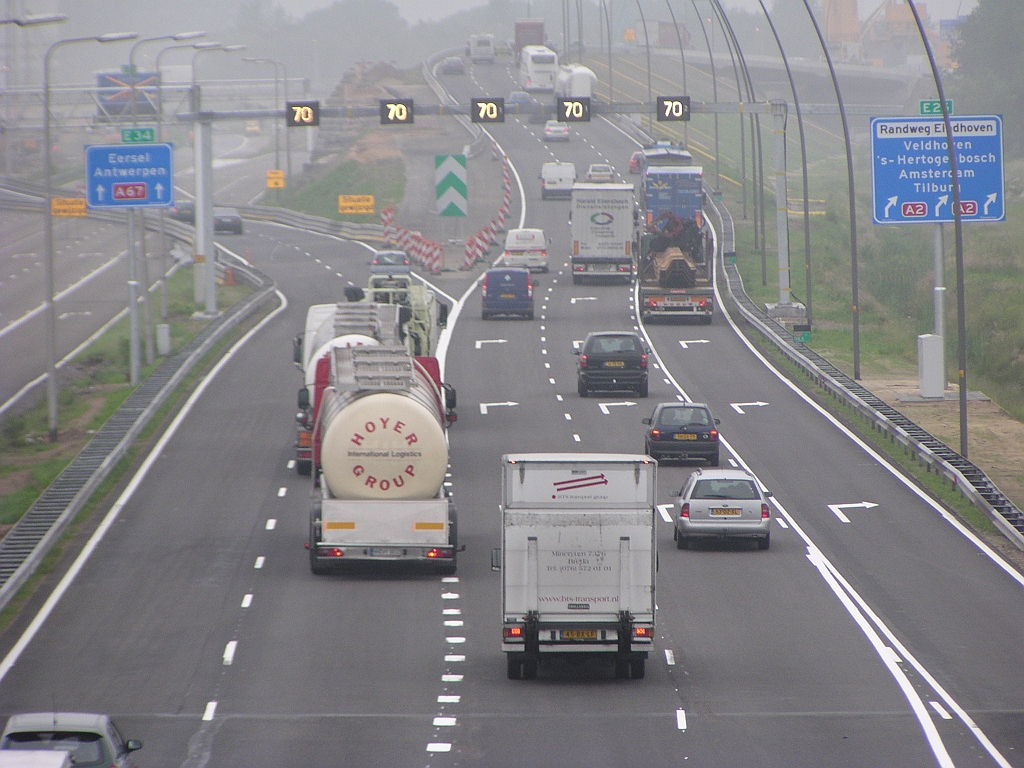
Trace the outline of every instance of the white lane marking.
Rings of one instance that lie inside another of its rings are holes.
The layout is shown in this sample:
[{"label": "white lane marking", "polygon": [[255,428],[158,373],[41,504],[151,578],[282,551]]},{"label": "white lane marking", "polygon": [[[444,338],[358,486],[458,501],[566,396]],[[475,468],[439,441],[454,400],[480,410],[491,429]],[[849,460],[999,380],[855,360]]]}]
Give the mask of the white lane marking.
[{"label": "white lane marking", "polygon": [[464,676],[460,674],[442,674],[442,682],[461,682]]},{"label": "white lane marking", "polygon": [[461,695],[439,695],[437,698],[438,703],[460,703]]},{"label": "white lane marking", "polygon": [[939,702],[933,700],[928,702],[929,704],[936,712],[942,719],[951,720],[952,716],[948,712]]},{"label": "white lane marking", "polygon": [[768,405],[768,402],[759,401],[755,401],[757,402],[730,403],[730,406],[739,414],[744,415],[745,411],[744,408],[753,407],[762,407]]},{"label": "white lane marking", "polygon": [[676,716],[677,728],[682,731],[684,731],[687,729],[686,716],[685,710],[681,709],[676,709]]},{"label": "white lane marking", "polygon": [[241,608],[248,608],[252,605],[253,596],[251,593],[243,596],[241,604]]},{"label": "white lane marking", "polygon": [[[564,400],[563,396],[559,394],[556,394],[556,400],[559,402],[563,402]],[[552,382],[553,384],[553,379]]]},{"label": "white lane marking", "polygon": [[484,344],[503,344],[507,343],[507,339],[484,339],[480,340],[475,340],[475,349],[480,350]]},{"label": "white lane marking", "polygon": [[446,641],[450,644],[463,644],[467,641],[465,637],[455,636],[446,637]]},{"label": "white lane marking", "polygon": [[443,615],[461,615],[461,609],[457,608],[447,608],[442,611]]},{"label": "white lane marking", "polygon": [[688,345],[697,344],[708,344],[710,340],[702,339],[698,339],[694,340],[679,340],[679,343],[683,349],[689,349]]},{"label": "white lane marking", "polygon": [[448,600],[452,600],[459,599],[460,595],[457,593],[447,592],[442,594],[442,599]]},{"label": "white lane marking", "polygon": [[222,662],[223,666],[230,666],[233,662],[238,643],[234,640],[227,643],[223,653]]},{"label": "white lane marking", "polygon": [[667,523],[674,522],[670,512],[674,505],[672,504],[662,504],[656,506],[663,520]]},{"label": "white lane marking", "polygon": [[587,297],[575,297],[571,298],[571,304],[574,305],[579,301],[596,301],[598,298],[591,296]]},{"label": "white lane marking", "polygon": [[549,383],[553,385],[556,383],[554,378],[549,378]]},{"label": "white lane marking", "polygon": [[571,414],[567,413],[564,413],[565,420],[570,421],[572,420]]},{"label": "white lane marking", "polygon": [[545,362],[544,364],[544,368],[546,369],[550,369],[551,366],[550,363]]},{"label": "white lane marking", "polygon": [[294,468],[296,464],[296,459],[292,459],[287,462],[286,467],[289,470]]},{"label": "white lane marking", "polygon": [[778,524],[784,529],[788,529],[789,527],[788,523],[782,518],[780,517],[776,517],[775,519]]},{"label": "white lane marking", "polygon": [[444,620],[444,626],[449,627],[460,627],[464,626],[464,620]]},{"label": "white lane marking", "polygon": [[[625,401],[620,402],[608,403],[599,403],[599,408],[604,415],[610,415],[609,408],[621,406],[628,407],[637,405],[637,402]],[[670,383],[667,380],[666,383]]]},{"label": "white lane marking", "polygon": [[578,443],[581,442],[581,439],[579,435],[577,434],[573,434],[574,441]]},{"label": "white lane marking", "polygon": [[546,338],[545,336],[541,336],[540,339],[541,342],[544,343],[546,342]]},{"label": "white lane marking", "polygon": [[211,701],[207,703],[202,719],[204,721],[211,721],[213,720],[217,705],[217,701]]},{"label": "white lane marking", "polygon": [[738,463],[734,459],[730,457],[728,460],[729,464],[734,468],[738,468],[739,467]]},{"label": "white lane marking", "polygon": [[278,491],[277,496],[280,498],[285,496],[287,492],[287,488],[285,487],[280,487]]},{"label": "white lane marking", "polygon": [[427,744],[427,751],[437,753],[446,753],[451,751],[452,745],[451,743],[445,743],[433,742]]},{"label": "white lane marking", "polygon": [[[441,579],[441,583],[459,583],[459,576],[446,576]],[[449,472],[446,476],[450,476]]]},{"label": "white lane marking", "polygon": [[675,661],[674,652],[670,649],[665,649],[664,652],[666,660],[666,664],[670,666],[675,666]]},{"label": "white lane marking", "polygon": [[543,356],[548,354],[547,350],[542,348],[541,352]]},{"label": "white lane marking", "polygon": [[870,502],[857,502],[859,503],[835,504],[828,505],[828,507],[843,523],[850,523],[850,521],[841,510],[846,509],[870,509],[878,506],[878,504]]},{"label": "white lane marking", "polygon": [[273,518],[271,518],[266,521],[265,529],[269,531],[276,529],[276,524],[277,520]]},{"label": "white lane marking", "polygon": [[262,569],[265,562],[265,556],[258,556],[255,561],[254,565],[254,569]]},{"label": "white lane marking", "polygon": [[456,725],[456,717],[449,717],[439,716],[434,718],[433,725],[439,727],[450,727]]},{"label": "white lane marking", "polygon": [[488,409],[495,407],[516,407],[519,403],[511,401],[505,402],[483,403],[479,403],[480,413],[484,415],[488,415]]},{"label": "white lane marking", "polygon": [[903,660],[898,653],[888,646],[886,646],[885,651],[889,654],[889,658],[896,664],[902,664]]},{"label": "white lane marking", "polygon": [[444,660],[447,662],[463,662],[466,660],[466,656],[462,654],[449,654],[444,656]]}]

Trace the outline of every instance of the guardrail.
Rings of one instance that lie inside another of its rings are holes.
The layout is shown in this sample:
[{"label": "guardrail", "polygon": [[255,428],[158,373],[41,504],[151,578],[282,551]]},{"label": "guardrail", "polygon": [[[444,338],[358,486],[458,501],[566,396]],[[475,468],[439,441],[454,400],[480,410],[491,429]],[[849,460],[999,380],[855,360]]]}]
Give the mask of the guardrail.
[{"label": "guardrail", "polygon": [[1019,548],[1024,550],[1024,514],[991,480],[982,470],[850,377],[826,359],[802,343],[793,340],[792,333],[757,307],[745,292],[736,263],[727,263],[724,255],[736,253],[732,217],[724,206],[709,198],[707,205],[714,213],[719,222],[720,244],[716,254],[716,270],[721,269],[733,304],[753,329],[769,342],[788,360],[802,370],[818,387],[854,410],[870,422],[873,428],[900,446],[930,472],[940,475],[987,516],[1005,536]]}]

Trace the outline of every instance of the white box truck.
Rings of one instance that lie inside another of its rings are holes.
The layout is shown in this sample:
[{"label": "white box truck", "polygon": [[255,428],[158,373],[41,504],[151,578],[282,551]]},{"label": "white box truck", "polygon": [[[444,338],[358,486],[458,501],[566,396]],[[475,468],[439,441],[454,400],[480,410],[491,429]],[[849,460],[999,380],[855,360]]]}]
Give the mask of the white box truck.
[{"label": "white box truck", "polygon": [[655,522],[656,462],[648,456],[624,454],[506,454],[502,461],[502,547],[492,553],[492,567],[502,572],[502,650],[506,653],[509,679],[536,678],[540,662],[555,654],[604,655],[613,659],[617,678],[644,678],[645,662],[653,644],[655,625],[655,580],[657,561]]},{"label": "white box truck", "polygon": [[585,279],[602,280],[612,279],[632,282],[635,272],[633,253],[635,199],[633,185],[626,183],[596,183],[578,182],[572,185],[570,216],[572,242],[571,263],[573,284],[581,284]]}]

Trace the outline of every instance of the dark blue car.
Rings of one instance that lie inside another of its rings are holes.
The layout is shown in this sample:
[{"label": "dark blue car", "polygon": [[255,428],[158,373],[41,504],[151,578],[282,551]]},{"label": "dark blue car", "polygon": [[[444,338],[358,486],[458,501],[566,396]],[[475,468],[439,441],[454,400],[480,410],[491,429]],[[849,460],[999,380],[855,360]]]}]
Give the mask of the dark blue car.
[{"label": "dark blue car", "polygon": [[482,304],[482,318],[486,320],[496,315],[522,316],[529,320],[534,318],[533,288],[532,277],[528,269],[518,268],[495,268],[486,272],[481,282]]}]

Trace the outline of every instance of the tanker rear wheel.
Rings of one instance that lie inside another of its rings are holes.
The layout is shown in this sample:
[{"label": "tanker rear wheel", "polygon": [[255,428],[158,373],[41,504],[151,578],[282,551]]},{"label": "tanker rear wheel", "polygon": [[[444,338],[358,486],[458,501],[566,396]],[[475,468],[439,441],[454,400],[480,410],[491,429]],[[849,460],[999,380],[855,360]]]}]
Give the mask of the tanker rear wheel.
[{"label": "tanker rear wheel", "polygon": [[307,477],[312,475],[312,464],[311,460],[305,459],[300,459],[296,461],[296,470],[298,475]]}]

